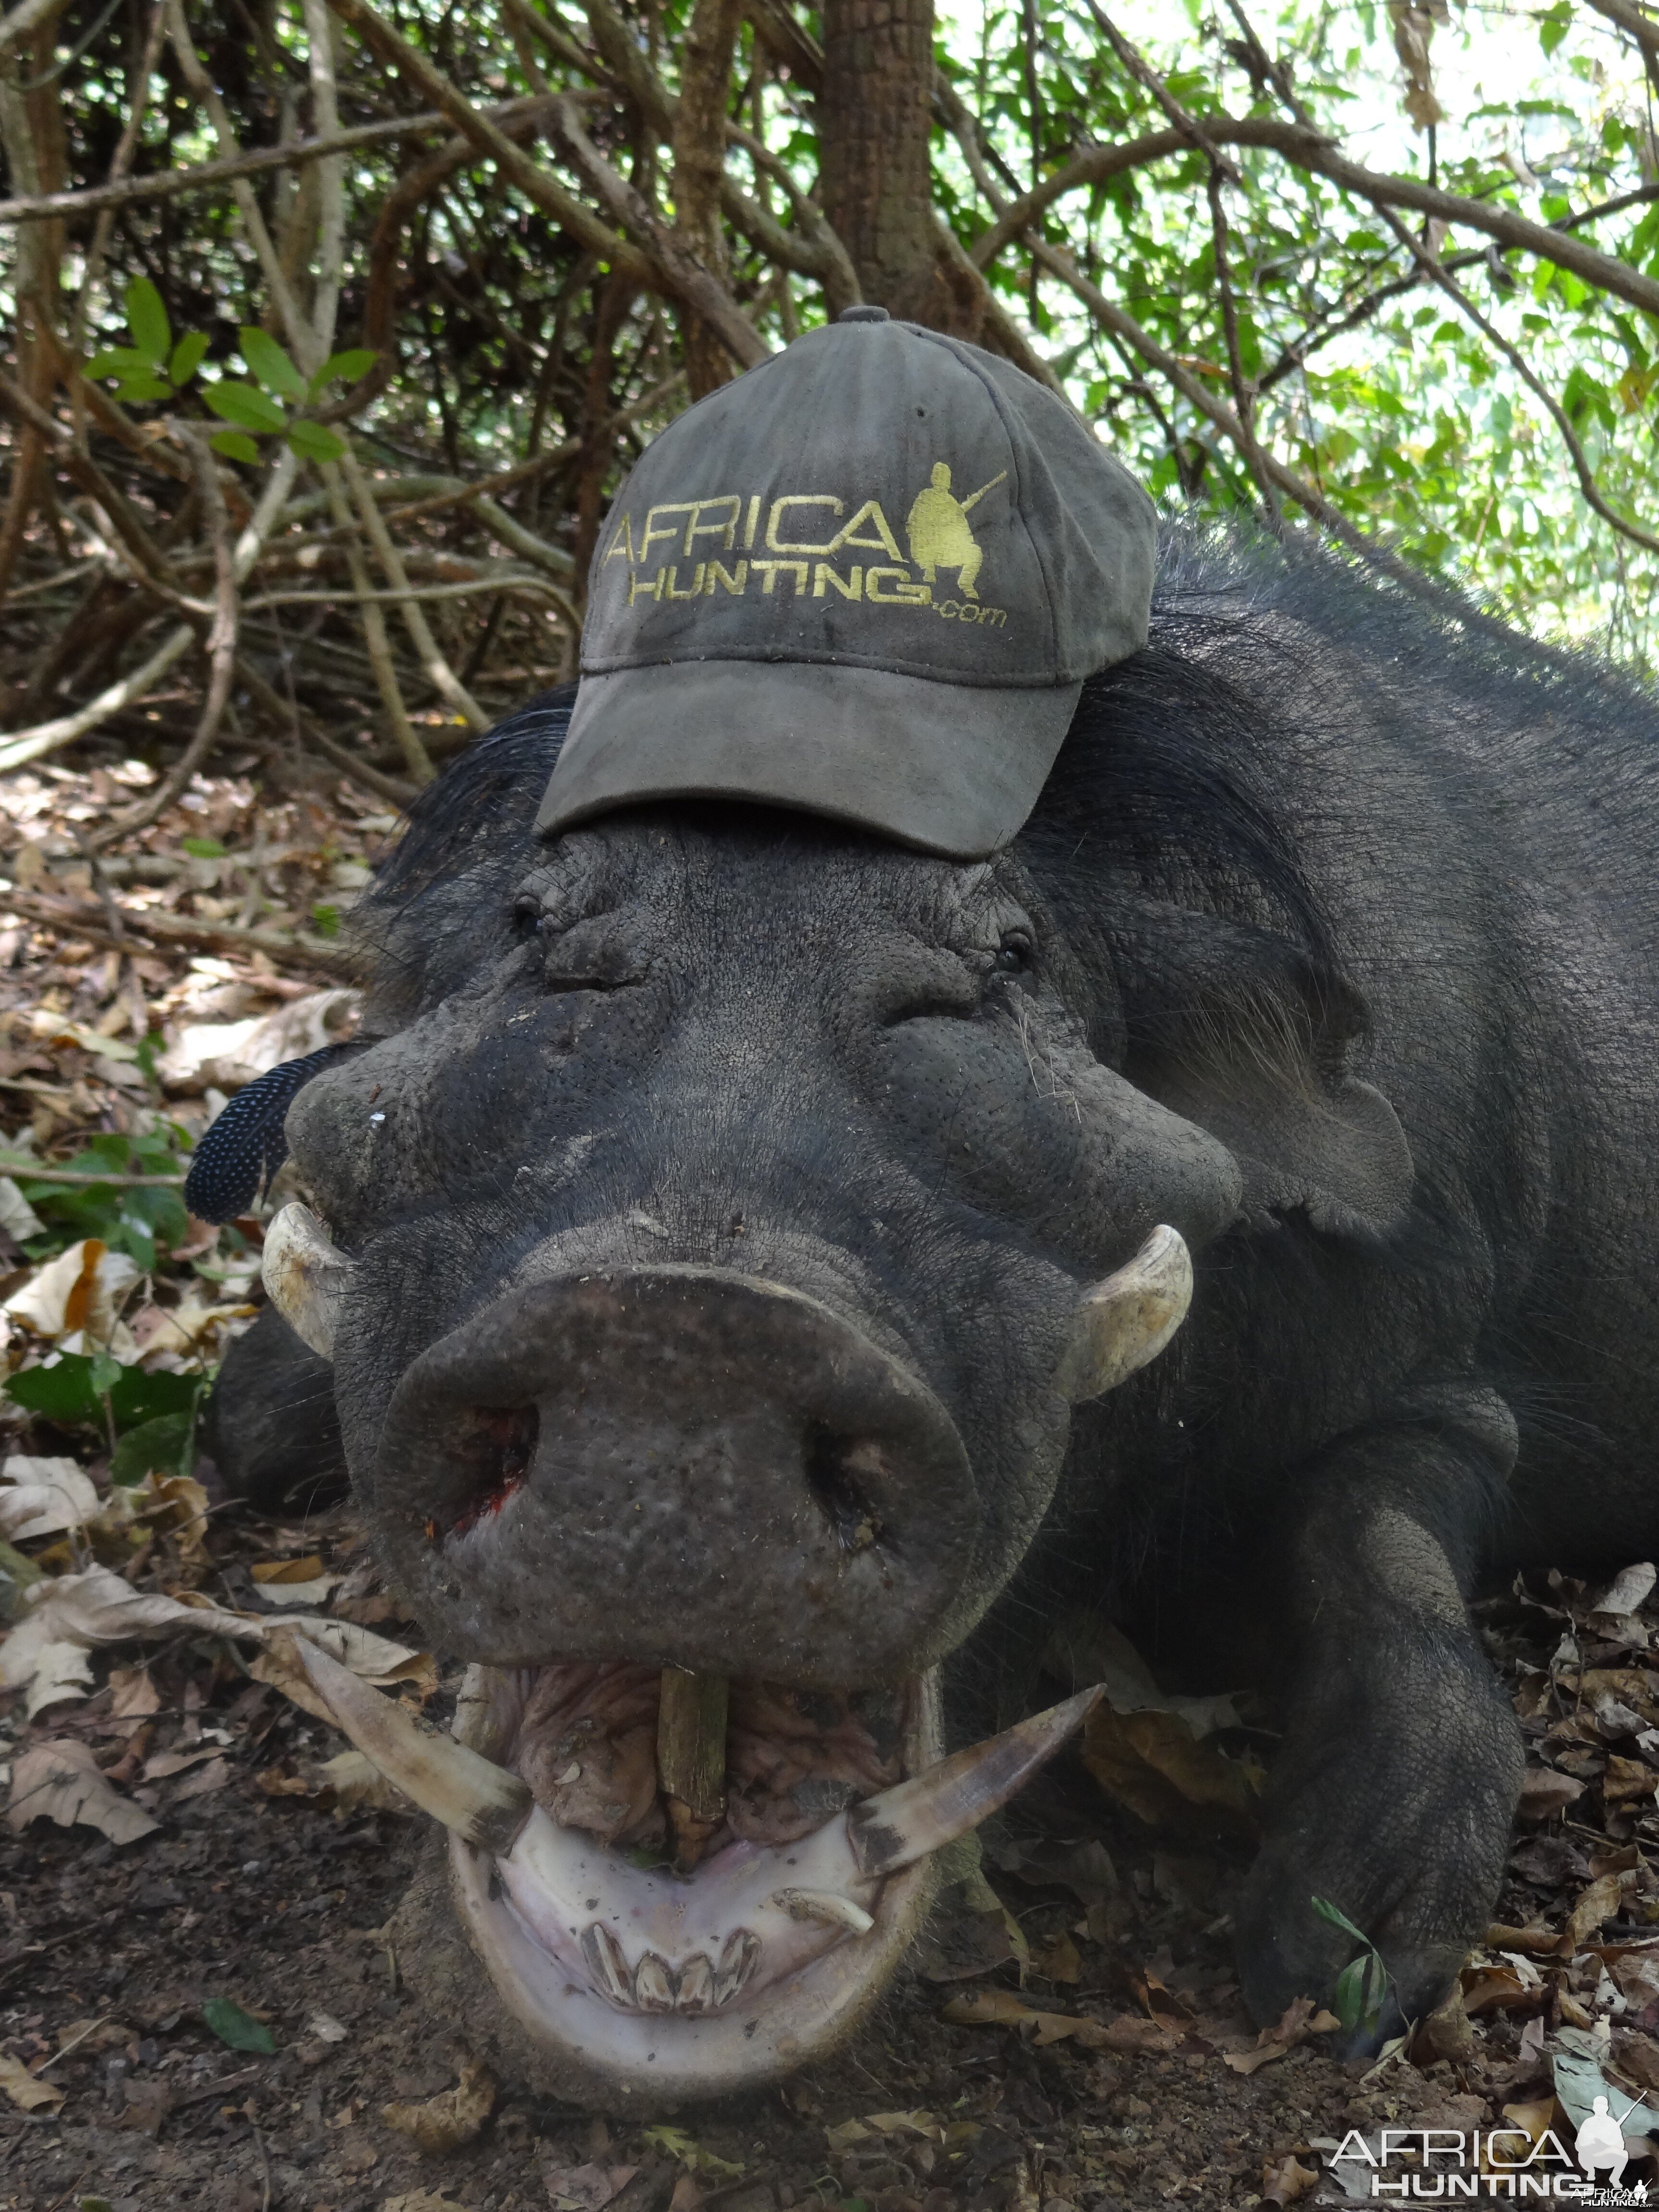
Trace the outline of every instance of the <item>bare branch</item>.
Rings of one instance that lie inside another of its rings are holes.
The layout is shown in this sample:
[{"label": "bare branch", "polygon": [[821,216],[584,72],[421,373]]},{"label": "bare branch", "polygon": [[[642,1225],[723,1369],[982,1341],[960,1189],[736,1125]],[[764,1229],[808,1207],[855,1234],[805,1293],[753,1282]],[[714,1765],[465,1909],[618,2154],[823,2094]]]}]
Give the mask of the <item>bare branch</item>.
[{"label": "bare branch", "polygon": [[[1500,242],[1570,270],[1588,284],[1659,315],[1659,283],[1559,229],[1544,226],[1496,204],[1444,191],[1415,179],[1371,171],[1342,155],[1330,141],[1274,117],[1206,116],[1203,127],[1212,143],[1259,147],[1279,153],[1293,166],[1319,175],[1375,205],[1407,207],[1453,226],[1480,230]],[[1013,203],[974,242],[971,257],[981,270],[1058,199],[1074,191],[1192,149],[1183,134],[1173,129],[1085,152]]]}]

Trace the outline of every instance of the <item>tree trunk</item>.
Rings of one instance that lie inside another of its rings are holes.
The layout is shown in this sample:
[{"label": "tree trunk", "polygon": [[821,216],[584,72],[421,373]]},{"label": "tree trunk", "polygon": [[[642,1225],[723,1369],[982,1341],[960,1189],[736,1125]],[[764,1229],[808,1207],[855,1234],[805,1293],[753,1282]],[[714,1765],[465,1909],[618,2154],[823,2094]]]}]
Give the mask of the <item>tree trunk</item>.
[{"label": "tree trunk", "polygon": [[817,110],[822,198],[828,218],[850,253],[866,301],[886,307],[893,315],[1001,349],[987,324],[984,283],[959,254],[941,252],[939,225],[933,207],[930,152],[934,82],[932,0],[823,0],[824,56]]},{"label": "tree trunk", "polygon": [[933,228],[929,149],[933,65],[932,0],[824,0],[824,64],[818,113],[822,185],[826,214],[851,255],[866,299],[904,319],[933,322],[942,302]]},{"label": "tree trunk", "polygon": [[[732,59],[742,14],[741,0],[696,0],[683,51],[680,92],[674,132],[673,191],[677,233],[703,268],[723,283],[727,276],[720,193],[726,162],[725,128],[731,93]],[[679,316],[689,391],[694,402],[730,379],[734,372],[731,356],[714,330],[689,307]]]}]

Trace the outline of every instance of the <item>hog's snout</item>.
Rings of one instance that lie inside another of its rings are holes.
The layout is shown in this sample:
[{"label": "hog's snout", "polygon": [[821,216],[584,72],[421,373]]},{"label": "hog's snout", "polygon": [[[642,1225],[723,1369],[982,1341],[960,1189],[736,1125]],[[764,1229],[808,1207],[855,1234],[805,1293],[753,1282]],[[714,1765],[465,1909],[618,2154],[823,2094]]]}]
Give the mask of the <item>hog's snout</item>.
[{"label": "hog's snout", "polygon": [[812,1297],[766,1280],[690,1266],[557,1277],[506,1294],[428,1348],[403,1376],[383,1430],[368,1502],[392,1552],[392,1565],[422,1620],[447,1650],[501,1666],[615,1658],[827,1686],[893,1680],[949,1649],[981,1519],[970,1465],[954,1425],[933,1393],[856,1328]]}]

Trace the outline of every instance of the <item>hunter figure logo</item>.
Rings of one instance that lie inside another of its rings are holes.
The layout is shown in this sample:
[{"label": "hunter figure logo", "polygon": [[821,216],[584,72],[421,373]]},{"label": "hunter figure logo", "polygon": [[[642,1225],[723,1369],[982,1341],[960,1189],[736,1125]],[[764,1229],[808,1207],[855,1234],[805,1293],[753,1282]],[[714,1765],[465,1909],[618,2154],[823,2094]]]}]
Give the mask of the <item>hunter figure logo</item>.
[{"label": "hunter figure logo", "polygon": [[932,468],[930,487],[917,495],[908,517],[907,530],[911,562],[922,569],[924,580],[931,586],[935,582],[937,568],[957,568],[959,591],[970,600],[977,598],[975,585],[983,556],[967,520],[970,509],[1008,475],[1006,470],[961,502],[951,494],[951,470],[946,463],[936,462]]},{"label": "hunter figure logo", "polygon": [[[970,511],[1009,476],[1006,469],[963,500],[954,496],[950,464],[933,463],[930,483],[915,495],[906,519],[908,565],[879,500],[867,497],[848,515],[845,501],[832,494],[742,495],[737,492],[653,504],[638,529],[627,510],[616,521],[599,566],[602,577],[614,559],[626,563],[626,605],[646,599],[657,605],[762,597],[927,610],[941,618],[999,631],[1007,625],[1007,611],[981,603],[976,586],[985,555],[969,519]],[[939,570],[956,572],[957,597],[935,598]],[[851,557],[859,553],[880,556],[872,562]]]}]

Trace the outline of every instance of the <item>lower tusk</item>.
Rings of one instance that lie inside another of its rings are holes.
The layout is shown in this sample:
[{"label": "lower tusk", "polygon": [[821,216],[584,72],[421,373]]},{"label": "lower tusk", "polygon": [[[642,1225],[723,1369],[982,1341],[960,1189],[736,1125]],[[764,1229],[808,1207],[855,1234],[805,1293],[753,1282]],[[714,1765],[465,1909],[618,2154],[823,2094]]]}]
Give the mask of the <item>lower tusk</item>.
[{"label": "lower tusk", "polygon": [[1074,1406],[1091,1400],[1113,1389],[1164,1350],[1186,1316],[1192,1296],[1193,1276],[1189,1250],[1179,1231],[1167,1225],[1156,1228],[1135,1255],[1123,1267],[1085,1293],[1074,1314],[1068,1339],[1054,1376],[1054,1388]]},{"label": "lower tusk", "polygon": [[814,1921],[848,1930],[856,1936],[866,1935],[875,1923],[873,1917],[853,1900],[837,1893],[783,1887],[773,1893],[769,1901],[797,1921]]},{"label": "lower tusk", "polygon": [[530,1790],[520,1778],[436,1729],[344,1668],[297,1633],[291,1643],[310,1682],[343,1732],[382,1774],[423,1810],[481,1849],[501,1855],[509,1850],[533,1806]]},{"label": "lower tusk", "polygon": [[331,1358],[340,1307],[356,1272],[356,1264],[338,1251],[315,1216],[296,1202],[284,1206],[267,1227],[262,1256],[262,1279],[269,1297],[310,1350],[325,1358]]},{"label": "lower tusk", "polygon": [[990,1740],[951,1755],[923,1773],[850,1808],[847,1820],[854,1854],[863,1873],[872,1878],[886,1876],[970,1831],[1012,1797],[1060,1748],[1081,1724],[1103,1692],[1093,1686]]}]

